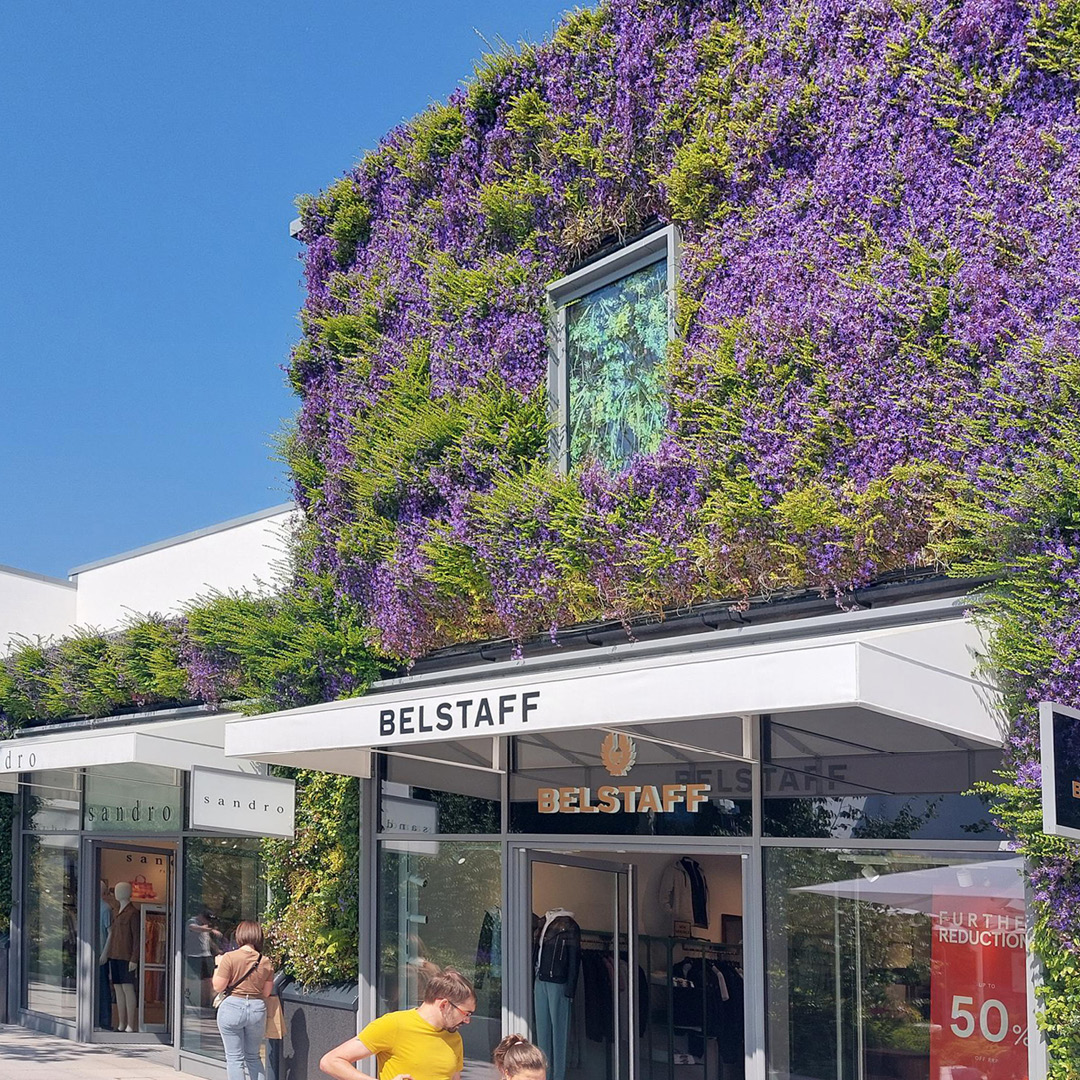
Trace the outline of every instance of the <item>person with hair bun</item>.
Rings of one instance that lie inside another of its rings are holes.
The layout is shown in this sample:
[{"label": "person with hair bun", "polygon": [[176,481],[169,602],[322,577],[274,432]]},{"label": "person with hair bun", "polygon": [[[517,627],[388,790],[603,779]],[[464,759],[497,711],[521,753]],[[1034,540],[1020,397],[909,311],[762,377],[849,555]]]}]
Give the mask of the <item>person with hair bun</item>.
[{"label": "person with hair bun", "polygon": [[501,1080],[546,1080],[547,1061],[543,1051],[519,1034],[512,1034],[503,1039],[494,1050],[493,1059]]}]

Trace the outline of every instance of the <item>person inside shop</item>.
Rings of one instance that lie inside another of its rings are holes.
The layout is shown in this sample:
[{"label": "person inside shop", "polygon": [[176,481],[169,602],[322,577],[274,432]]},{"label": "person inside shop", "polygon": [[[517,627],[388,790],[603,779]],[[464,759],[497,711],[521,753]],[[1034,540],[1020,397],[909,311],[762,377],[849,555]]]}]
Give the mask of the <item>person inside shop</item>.
[{"label": "person inside shop", "polygon": [[503,1039],[494,1050],[493,1061],[499,1075],[499,1080],[547,1080],[547,1060],[543,1051],[519,1034],[512,1034]]},{"label": "person inside shop", "polygon": [[379,1080],[460,1080],[464,1066],[463,1043],[458,1028],[469,1023],[476,1008],[476,997],[472,986],[460,972],[449,968],[431,976],[425,987],[423,1001],[417,1008],[387,1013],[368,1024],[356,1037],[347,1040],[324,1055],[320,1062],[321,1071],[338,1080],[356,1080],[356,1062],[376,1056]]},{"label": "person inside shop", "polygon": [[[120,909],[106,877],[99,880],[99,898],[98,947],[103,956],[114,914]],[[97,1001],[98,1027],[103,1030],[112,1030],[112,990],[108,963],[98,963],[98,996]]]},{"label": "person inside shop", "polygon": [[189,970],[189,978],[197,982],[200,988],[199,995],[199,1005],[204,1007],[209,1005],[212,997],[211,982],[214,972],[214,956],[223,950],[225,938],[221,931],[212,925],[214,915],[206,908],[200,908],[189,920],[186,927],[185,951]]},{"label": "person inside shop", "polygon": [[110,977],[116,997],[117,1015],[116,1030],[130,1032],[136,1030],[137,1019],[135,985],[135,974],[139,965],[140,934],[138,910],[132,902],[132,884],[122,881],[116,883],[113,891],[117,904],[99,960],[99,966],[108,965]]},{"label": "person inside shop", "polygon": [[270,961],[263,955],[264,933],[259,922],[246,920],[239,923],[233,935],[236,948],[217,957],[212,983],[213,989],[223,997],[217,1008],[217,1023],[224,1047],[228,1080],[243,1080],[246,1065],[248,1080],[266,1080],[261,1055],[262,1046],[266,1033],[267,1001],[273,989],[274,971]]}]

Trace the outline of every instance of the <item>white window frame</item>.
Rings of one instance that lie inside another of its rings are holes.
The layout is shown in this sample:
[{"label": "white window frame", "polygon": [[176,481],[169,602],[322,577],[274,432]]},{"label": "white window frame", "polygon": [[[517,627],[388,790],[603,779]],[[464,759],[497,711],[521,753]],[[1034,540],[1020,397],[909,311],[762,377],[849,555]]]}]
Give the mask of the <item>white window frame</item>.
[{"label": "white window frame", "polygon": [[565,475],[569,470],[569,395],[566,338],[566,309],[573,301],[665,258],[667,262],[668,341],[675,337],[676,291],[681,250],[681,239],[677,225],[671,224],[649,233],[604,257],[598,259],[547,285],[548,343],[548,399],[553,424],[549,445],[550,457],[558,470]]}]

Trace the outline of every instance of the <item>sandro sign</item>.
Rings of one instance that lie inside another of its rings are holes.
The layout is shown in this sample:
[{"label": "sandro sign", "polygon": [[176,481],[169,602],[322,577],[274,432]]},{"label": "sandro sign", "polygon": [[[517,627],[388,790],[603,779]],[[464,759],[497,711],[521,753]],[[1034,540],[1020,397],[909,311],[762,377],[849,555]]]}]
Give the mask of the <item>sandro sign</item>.
[{"label": "sandro sign", "polygon": [[295,786],[293,781],[265,776],[195,767],[192,771],[190,792],[191,828],[242,835],[293,838],[295,830]]}]

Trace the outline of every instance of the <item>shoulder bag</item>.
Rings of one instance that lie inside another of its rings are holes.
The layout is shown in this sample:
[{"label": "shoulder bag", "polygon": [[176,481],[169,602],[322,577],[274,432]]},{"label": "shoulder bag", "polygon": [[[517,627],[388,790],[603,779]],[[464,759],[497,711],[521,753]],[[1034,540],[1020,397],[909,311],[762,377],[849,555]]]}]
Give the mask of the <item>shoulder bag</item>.
[{"label": "shoulder bag", "polygon": [[216,1009],[235,991],[236,987],[246,980],[258,967],[262,959],[262,954],[259,953],[256,960],[246,972],[239,978],[235,980],[224,989],[216,994],[212,1002],[212,1006]]}]

